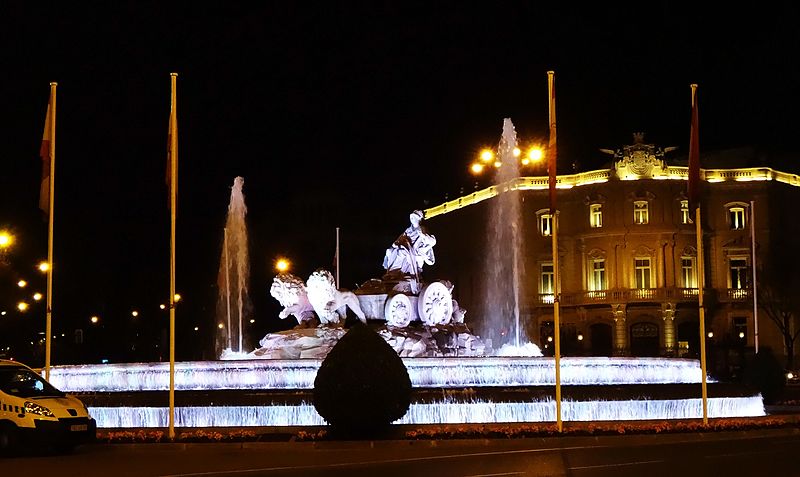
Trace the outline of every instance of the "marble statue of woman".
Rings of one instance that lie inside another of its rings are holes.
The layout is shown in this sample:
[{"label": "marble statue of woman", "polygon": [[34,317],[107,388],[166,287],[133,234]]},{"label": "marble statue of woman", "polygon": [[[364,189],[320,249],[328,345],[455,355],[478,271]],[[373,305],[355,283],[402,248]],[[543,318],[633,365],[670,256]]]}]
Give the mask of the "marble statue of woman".
[{"label": "marble statue of woman", "polygon": [[411,223],[386,251],[383,263],[383,267],[387,270],[387,275],[399,270],[403,275],[418,276],[424,264],[431,265],[435,264],[435,256],[432,248],[436,243],[435,237],[427,232],[420,223],[424,216],[423,210],[414,210],[409,217]]}]

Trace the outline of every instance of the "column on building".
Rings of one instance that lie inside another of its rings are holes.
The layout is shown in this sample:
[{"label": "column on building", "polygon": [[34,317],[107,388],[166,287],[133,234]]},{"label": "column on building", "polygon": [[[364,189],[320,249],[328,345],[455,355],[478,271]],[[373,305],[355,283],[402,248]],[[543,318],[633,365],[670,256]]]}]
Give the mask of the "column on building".
[{"label": "column on building", "polygon": [[626,304],[612,304],[612,313],[615,324],[614,331],[614,356],[626,356],[628,353],[628,338],[626,322]]},{"label": "column on building", "polygon": [[664,323],[664,330],[663,353],[667,356],[674,356],[676,351],[675,330],[674,322],[675,314],[675,303],[662,303],[661,310]]}]

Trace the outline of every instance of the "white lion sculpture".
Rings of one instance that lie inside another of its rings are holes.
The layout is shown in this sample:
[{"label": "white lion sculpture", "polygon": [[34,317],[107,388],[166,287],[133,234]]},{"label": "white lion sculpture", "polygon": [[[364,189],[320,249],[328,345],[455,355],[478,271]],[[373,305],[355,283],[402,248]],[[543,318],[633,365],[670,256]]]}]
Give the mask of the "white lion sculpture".
[{"label": "white lion sculpture", "polygon": [[346,316],[346,306],[350,308],[358,317],[361,322],[366,323],[366,319],[356,295],[348,290],[337,290],[333,276],[328,270],[319,269],[311,274],[306,284],[306,290],[308,299],[322,324],[337,323]]},{"label": "white lion sculpture", "polygon": [[279,314],[280,319],[284,319],[291,315],[295,316],[299,324],[305,321],[312,321],[314,318],[314,308],[310,302],[306,291],[306,287],[301,278],[289,273],[282,273],[275,276],[269,293],[285,308]]}]

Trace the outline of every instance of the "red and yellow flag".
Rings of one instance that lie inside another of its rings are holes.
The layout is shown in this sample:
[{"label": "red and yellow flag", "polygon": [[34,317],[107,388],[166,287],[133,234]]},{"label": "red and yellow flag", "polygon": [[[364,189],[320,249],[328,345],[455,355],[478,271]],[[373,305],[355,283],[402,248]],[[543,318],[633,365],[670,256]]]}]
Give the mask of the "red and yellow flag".
[{"label": "red and yellow flag", "polygon": [[689,151],[688,182],[688,196],[690,211],[693,211],[700,206],[700,181],[699,148],[699,129],[697,94],[697,84],[691,84],[692,92],[691,127]]},{"label": "red and yellow flag", "polygon": [[40,188],[39,207],[45,214],[49,213],[50,203],[50,176],[52,159],[53,129],[53,96],[51,92],[47,108],[44,130],[40,150],[40,155],[42,163],[42,170]]},{"label": "red and yellow flag", "polygon": [[555,217],[556,211],[556,193],[557,171],[557,147],[556,124],[555,92],[554,79],[554,71],[548,71],[549,107],[549,125],[550,129],[549,134],[548,154],[549,194],[549,203],[551,216]]}]

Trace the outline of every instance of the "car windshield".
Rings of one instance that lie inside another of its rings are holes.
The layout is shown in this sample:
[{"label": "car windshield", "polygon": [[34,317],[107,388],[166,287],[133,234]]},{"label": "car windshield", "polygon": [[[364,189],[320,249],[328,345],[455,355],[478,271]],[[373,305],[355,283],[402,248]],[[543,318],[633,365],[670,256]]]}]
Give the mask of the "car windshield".
[{"label": "car windshield", "polygon": [[56,396],[60,397],[65,394],[55,388],[34,372],[25,368],[4,368],[0,367],[0,390],[5,393],[14,396],[24,398],[51,396]]}]

